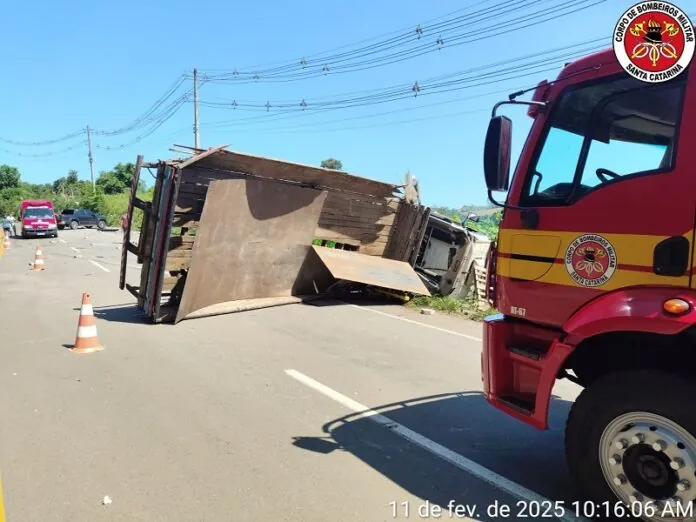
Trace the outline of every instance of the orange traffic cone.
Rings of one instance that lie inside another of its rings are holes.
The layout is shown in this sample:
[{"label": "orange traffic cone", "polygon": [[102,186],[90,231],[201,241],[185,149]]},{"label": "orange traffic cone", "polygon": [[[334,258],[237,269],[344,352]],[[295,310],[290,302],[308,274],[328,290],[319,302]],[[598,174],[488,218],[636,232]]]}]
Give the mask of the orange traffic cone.
[{"label": "orange traffic cone", "polygon": [[44,270],[44,261],[43,261],[41,249],[39,245],[38,244],[36,249],[35,256],[35,260],[33,264],[33,269],[31,270],[37,271]]},{"label": "orange traffic cone", "polygon": [[89,353],[103,350],[104,346],[100,343],[97,332],[96,321],[94,316],[90,293],[83,293],[75,344],[71,349],[77,353]]}]

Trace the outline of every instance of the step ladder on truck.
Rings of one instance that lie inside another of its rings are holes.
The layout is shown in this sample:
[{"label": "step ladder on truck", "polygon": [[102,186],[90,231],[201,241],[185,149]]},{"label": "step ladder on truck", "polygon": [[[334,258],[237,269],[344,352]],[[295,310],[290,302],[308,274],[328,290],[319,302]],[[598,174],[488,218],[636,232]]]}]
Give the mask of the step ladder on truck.
[{"label": "step ladder on truck", "polygon": [[[623,510],[650,521],[665,520],[671,512],[682,520],[695,518],[696,480],[696,287],[694,251],[696,212],[696,82],[694,66],[666,81],[651,83],[634,78],[622,68],[611,49],[568,63],[555,81],[539,83],[529,101],[517,100],[522,91],[495,106],[485,140],[484,168],[489,200],[504,208],[498,237],[489,252],[486,292],[490,304],[500,313],[485,320],[481,363],[485,397],[494,407],[538,429],[546,429],[552,389],[557,379],[568,379],[583,387],[569,414],[566,429],[566,461],[582,496],[599,510]],[[525,105],[533,123],[510,182],[512,119],[498,114],[502,105]],[[505,203],[497,202],[493,192],[507,192]]]}]

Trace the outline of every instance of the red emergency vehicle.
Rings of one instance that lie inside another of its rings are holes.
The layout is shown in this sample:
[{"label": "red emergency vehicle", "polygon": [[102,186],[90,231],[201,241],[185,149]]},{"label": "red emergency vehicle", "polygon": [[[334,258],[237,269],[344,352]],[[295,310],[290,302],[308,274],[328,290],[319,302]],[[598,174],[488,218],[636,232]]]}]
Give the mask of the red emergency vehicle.
[{"label": "red emergency vehicle", "polygon": [[[696,349],[696,257],[694,253],[696,213],[696,79],[693,65],[677,76],[659,83],[642,82],[625,73],[610,49],[567,64],[556,80],[539,84],[530,101],[519,101],[520,92],[495,106],[485,142],[484,167],[489,199],[504,207],[499,236],[488,256],[488,298],[501,314],[485,319],[482,359],[482,375],[486,399],[498,409],[536,428],[546,429],[551,393],[557,379],[569,379],[584,388],[571,409],[566,425],[566,455],[571,474],[597,514],[620,516],[605,510],[626,506],[645,520],[663,520],[668,511],[693,508],[696,497]],[[502,104],[525,104],[533,123],[510,183],[512,119],[496,114]],[[507,192],[506,203],[497,203],[492,192]]]},{"label": "red emergency vehicle", "polygon": [[49,200],[23,200],[20,205],[20,234],[22,238],[33,237],[58,237],[57,221],[53,203]]}]

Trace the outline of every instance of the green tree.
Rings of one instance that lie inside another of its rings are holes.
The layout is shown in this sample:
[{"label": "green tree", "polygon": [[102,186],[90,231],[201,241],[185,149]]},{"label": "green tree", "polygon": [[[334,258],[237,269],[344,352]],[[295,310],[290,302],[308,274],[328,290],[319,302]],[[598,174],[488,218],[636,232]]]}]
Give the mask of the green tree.
[{"label": "green tree", "polygon": [[126,186],[114,171],[107,171],[105,172],[101,172],[96,181],[96,185],[102,189],[105,194],[117,194],[126,190]]},{"label": "green tree", "polygon": [[66,183],[69,185],[77,185],[79,181],[78,175],[78,171],[70,169],[66,177]]},{"label": "green tree", "polygon": [[129,189],[131,185],[135,170],[135,165],[132,163],[117,163],[111,171],[101,172],[96,182],[97,185],[102,187],[105,194],[117,194],[125,191]]},{"label": "green tree", "polygon": [[19,186],[20,174],[19,170],[15,167],[13,167],[5,164],[0,166],[0,189],[11,188]]},{"label": "green tree", "polygon": [[337,170],[342,170],[343,166],[341,161],[333,158],[329,158],[327,159],[322,161],[320,166],[323,168]]}]

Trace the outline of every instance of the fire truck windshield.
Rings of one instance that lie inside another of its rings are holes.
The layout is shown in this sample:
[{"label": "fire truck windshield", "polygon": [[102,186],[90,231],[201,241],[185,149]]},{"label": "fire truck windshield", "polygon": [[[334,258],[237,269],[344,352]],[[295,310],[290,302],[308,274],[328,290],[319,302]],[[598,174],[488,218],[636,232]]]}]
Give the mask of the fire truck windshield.
[{"label": "fire truck windshield", "polygon": [[24,217],[26,218],[45,219],[49,219],[53,217],[53,211],[49,208],[27,208],[24,213]]},{"label": "fire truck windshield", "polygon": [[678,124],[682,109],[685,81],[678,80],[655,85],[645,84],[623,75],[568,88],[561,93],[550,113],[547,125],[534,156],[524,184],[521,202],[522,206],[559,205],[581,197],[594,188],[627,176],[652,173],[657,174],[671,170]]}]

